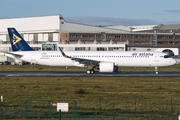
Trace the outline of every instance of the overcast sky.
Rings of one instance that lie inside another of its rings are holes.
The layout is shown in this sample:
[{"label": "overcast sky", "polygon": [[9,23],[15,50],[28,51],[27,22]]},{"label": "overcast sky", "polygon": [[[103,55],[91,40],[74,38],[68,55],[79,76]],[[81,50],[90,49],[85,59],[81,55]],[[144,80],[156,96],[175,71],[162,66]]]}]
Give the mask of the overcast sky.
[{"label": "overcast sky", "polygon": [[39,16],[56,15],[61,14],[67,22],[71,22],[92,25],[122,25],[127,26],[146,25],[169,24],[180,24],[180,0],[0,0],[0,19],[9,18],[30,17]]}]

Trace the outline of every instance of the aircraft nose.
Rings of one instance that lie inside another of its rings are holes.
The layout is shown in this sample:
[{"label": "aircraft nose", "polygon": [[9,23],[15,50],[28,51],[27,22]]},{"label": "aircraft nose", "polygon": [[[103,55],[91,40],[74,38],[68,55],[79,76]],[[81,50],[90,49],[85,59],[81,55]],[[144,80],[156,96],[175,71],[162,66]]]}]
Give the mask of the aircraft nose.
[{"label": "aircraft nose", "polygon": [[173,66],[174,65],[178,63],[176,59],[173,59],[172,62]]},{"label": "aircraft nose", "polygon": [[176,60],[175,59],[176,63],[174,64],[178,64],[178,61]]},{"label": "aircraft nose", "polygon": [[173,65],[177,64],[177,60],[172,58],[169,60],[169,65]]}]

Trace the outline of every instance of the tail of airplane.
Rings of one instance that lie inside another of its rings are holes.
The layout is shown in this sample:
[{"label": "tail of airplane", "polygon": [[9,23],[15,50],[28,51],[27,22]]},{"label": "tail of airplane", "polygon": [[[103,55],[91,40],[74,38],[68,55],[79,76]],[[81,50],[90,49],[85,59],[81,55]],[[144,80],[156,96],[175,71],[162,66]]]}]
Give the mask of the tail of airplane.
[{"label": "tail of airplane", "polygon": [[33,51],[35,50],[31,48],[27,43],[16,30],[15,28],[8,28],[8,31],[11,44],[13,53],[15,51]]}]

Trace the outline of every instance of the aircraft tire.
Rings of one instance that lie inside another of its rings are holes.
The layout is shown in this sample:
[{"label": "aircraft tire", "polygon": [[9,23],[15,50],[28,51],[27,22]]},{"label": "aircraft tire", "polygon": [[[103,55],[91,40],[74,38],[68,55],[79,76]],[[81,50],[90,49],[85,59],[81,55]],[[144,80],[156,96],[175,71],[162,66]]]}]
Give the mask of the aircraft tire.
[{"label": "aircraft tire", "polygon": [[93,69],[89,71],[91,71],[91,74],[94,74],[95,71]]},{"label": "aircraft tire", "polygon": [[89,70],[88,69],[86,73],[88,74],[91,74],[91,71]]}]

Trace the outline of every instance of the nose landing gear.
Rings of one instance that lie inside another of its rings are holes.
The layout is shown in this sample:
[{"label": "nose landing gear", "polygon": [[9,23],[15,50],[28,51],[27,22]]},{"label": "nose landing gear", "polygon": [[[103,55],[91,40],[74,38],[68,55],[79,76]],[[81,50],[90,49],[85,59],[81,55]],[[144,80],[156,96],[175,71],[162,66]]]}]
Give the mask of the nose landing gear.
[{"label": "nose landing gear", "polygon": [[159,74],[158,69],[158,67],[155,67],[155,71],[156,75]]}]

